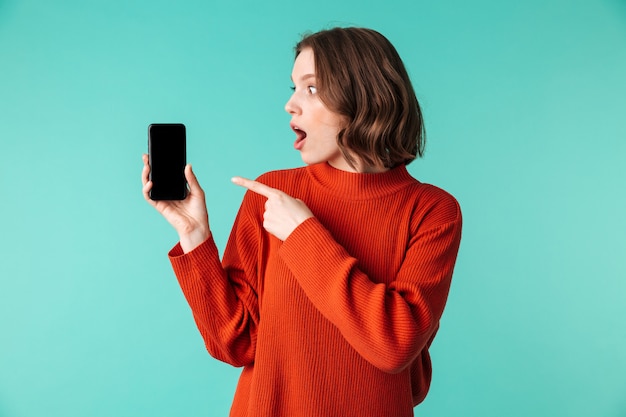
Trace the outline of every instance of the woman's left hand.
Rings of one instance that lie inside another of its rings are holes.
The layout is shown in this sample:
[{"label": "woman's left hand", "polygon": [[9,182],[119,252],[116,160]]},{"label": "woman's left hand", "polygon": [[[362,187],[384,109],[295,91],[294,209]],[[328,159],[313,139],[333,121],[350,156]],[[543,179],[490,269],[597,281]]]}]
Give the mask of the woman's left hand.
[{"label": "woman's left hand", "polygon": [[272,188],[259,182],[240,177],[233,177],[232,182],[251,191],[266,197],[263,227],[270,233],[283,241],[303,222],[309,218],[314,217],[313,214],[303,201],[292,197],[280,190]]}]

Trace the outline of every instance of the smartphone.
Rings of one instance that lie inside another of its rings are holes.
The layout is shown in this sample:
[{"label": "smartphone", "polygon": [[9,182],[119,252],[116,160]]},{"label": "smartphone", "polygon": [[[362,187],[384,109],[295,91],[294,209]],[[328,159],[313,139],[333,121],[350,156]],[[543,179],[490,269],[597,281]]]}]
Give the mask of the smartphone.
[{"label": "smartphone", "polygon": [[184,173],[184,169],[186,165],[186,129],[184,124],[176,123],[174,124],[150,124],[148,128],[148,140],[150,172],[150,179],[153,185],[149,193],[152,200],[184,200],[187,195],[187,184]]}]

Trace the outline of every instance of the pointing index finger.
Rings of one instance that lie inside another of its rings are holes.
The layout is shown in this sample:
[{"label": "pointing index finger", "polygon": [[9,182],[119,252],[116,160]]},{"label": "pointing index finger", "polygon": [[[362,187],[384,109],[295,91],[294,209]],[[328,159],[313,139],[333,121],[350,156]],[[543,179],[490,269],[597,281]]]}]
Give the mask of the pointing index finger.
[{"label": "pointing index finger", "polygon": [[277,190],[259,182],[241,177],[234,177],[230,180],[235,184],[244,187],[251,191],[264,196],[268,198],[273,195],[275,195]]}]

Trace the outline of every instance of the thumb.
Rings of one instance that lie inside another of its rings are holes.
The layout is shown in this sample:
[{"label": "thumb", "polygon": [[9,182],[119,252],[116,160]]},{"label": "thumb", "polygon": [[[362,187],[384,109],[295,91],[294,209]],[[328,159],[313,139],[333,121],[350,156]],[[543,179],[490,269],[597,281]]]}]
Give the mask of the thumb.
[{"label": "thumb", "polygon": [[185,168],[185,176],[187,181],[189,185],[190,191],[192,194],[201,193],[203,192],[201,187],[197,179],[197,178],[193,172],[191,164],[187,164]]}]

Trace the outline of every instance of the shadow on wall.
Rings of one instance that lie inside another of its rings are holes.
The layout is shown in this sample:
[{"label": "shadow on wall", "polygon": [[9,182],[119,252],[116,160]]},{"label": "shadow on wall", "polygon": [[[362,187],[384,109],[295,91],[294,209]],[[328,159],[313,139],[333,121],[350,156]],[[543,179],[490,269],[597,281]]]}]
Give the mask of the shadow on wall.
[{"label": "shadow on wall", "polygon": [[621,16],[625,18],[626,18],[626,0],[614,0],[613,3],[616,4],[618,11],[621,12]]},{"label": "shadow on wall", "polygon": [[10,10],[12,9],[14,2],[9,0],[0,0],[0,26],[7,18]]},{"label": "shadow on wall", "polygon": [[[10,417],[7,410],[4,407],[0,399],[0,417]],[[1,20],[1,16],[0,18]]]}]

